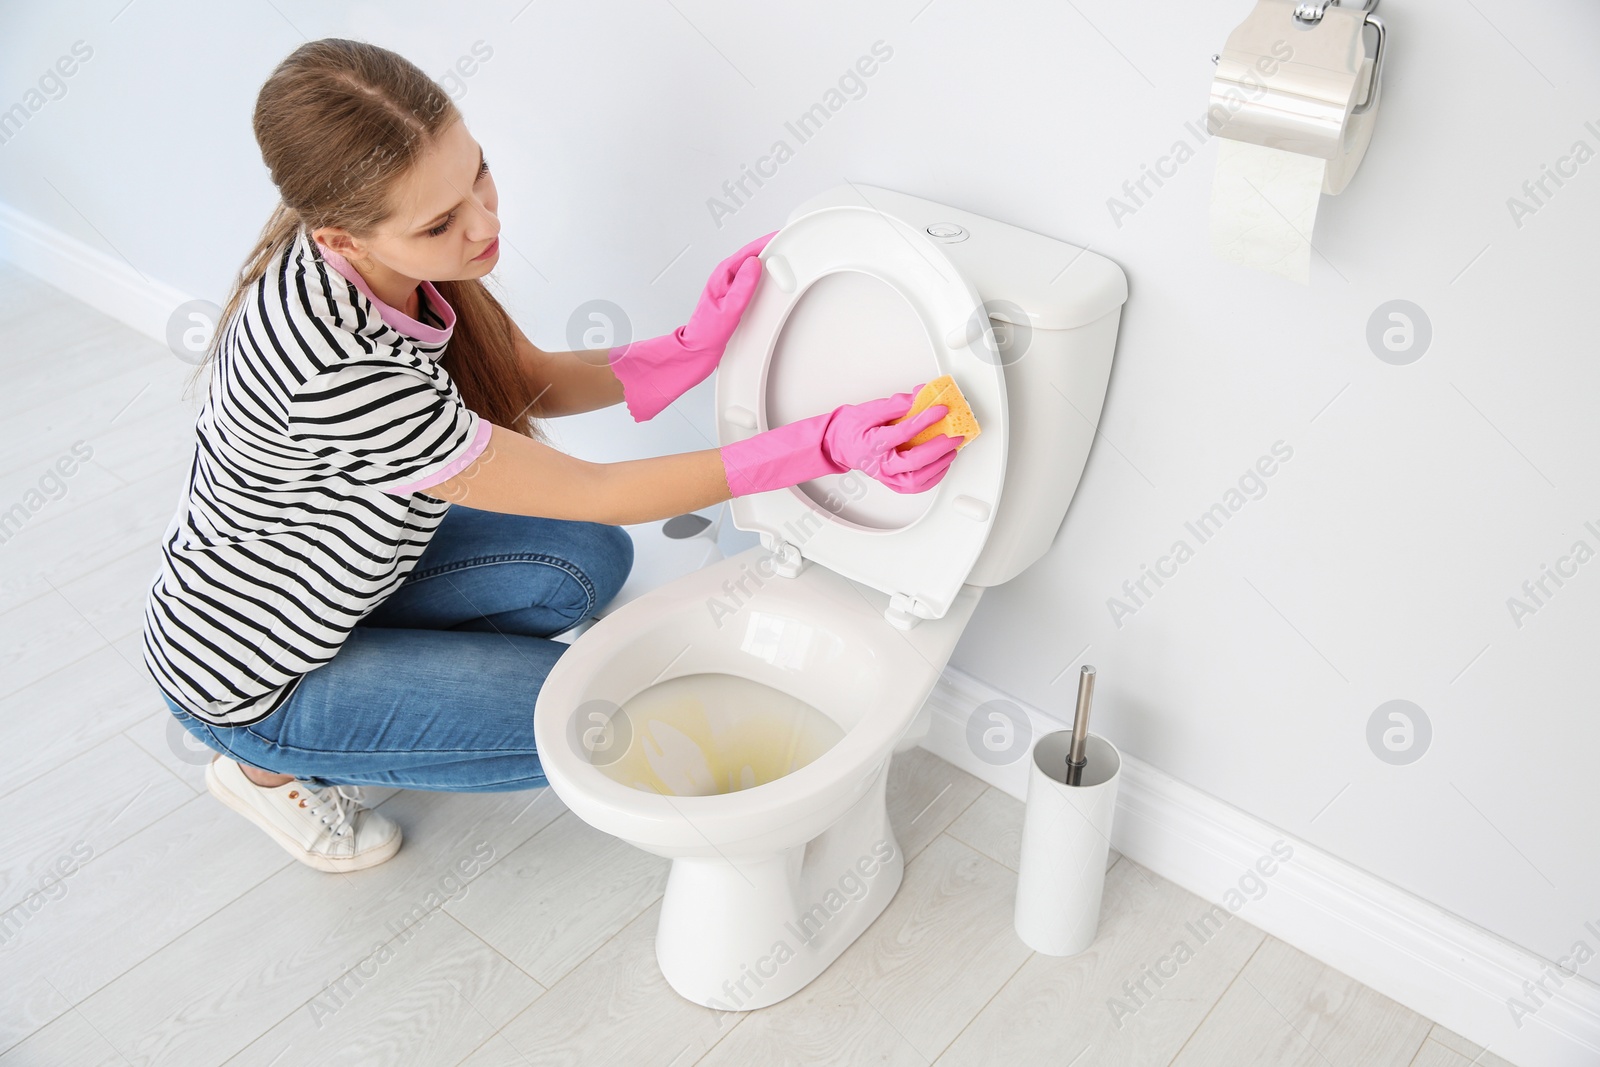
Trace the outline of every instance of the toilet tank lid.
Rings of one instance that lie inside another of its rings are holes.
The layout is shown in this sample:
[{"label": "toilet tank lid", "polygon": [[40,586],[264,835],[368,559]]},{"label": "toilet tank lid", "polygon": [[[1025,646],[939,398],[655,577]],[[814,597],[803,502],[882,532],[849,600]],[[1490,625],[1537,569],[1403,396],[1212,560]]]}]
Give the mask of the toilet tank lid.
[{"label": "toilet tank lid", "polygon": [[1126,275],[1116,263],[1090,250],[964,210],[872,185],[847,183],[828,190],[797,206],[789,216],[790,221],[817,208],[844,205],[869,207],[896,216],[919,230],[941,223],[955,223],[969,234],[964,240],[937,242],[978,291],[988,309],[990,318],[1036,329],[1072,329],[1094,322],[1123,305],[1128,295]]}]

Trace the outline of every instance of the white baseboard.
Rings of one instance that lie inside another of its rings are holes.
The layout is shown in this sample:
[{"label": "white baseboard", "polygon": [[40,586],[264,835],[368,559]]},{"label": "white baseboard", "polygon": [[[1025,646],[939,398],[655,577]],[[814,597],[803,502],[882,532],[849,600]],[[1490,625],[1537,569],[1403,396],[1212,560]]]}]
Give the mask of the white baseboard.
[{"label": "white baseboard", "polygon": [[[1212,903],[1279,840],[1291,844],[1294,858],[1277,866],[1268,891],[1239,912],[1251,924],[1520,1067],[1596,1067],[1600,1062],[1600,987],[1579,976],[1565,978],[1545,959],[1125,754],[1111,843],[1119,853]],[[1071,727],[953,667],[947,668],[929,700],[933,715],[921,747],[1021,801],[1026,801],[1028,757],[997,767],[978,758],[967,743],[967,724],[972,711],[989,700],[1008,699],[1030,718],[1034,736]],[[1537,1009],[1515,1024],[1507,1004],[1513,997]],[[1530,996],[1524,984],[1543,979],[1550,992]]]},{"label": "white baseboard", "polygon": [[174,311],[192,296],[142,274],[125,261],[44,224],[6,204],[0,202],[0,257],[165,346],[168,320]]}]

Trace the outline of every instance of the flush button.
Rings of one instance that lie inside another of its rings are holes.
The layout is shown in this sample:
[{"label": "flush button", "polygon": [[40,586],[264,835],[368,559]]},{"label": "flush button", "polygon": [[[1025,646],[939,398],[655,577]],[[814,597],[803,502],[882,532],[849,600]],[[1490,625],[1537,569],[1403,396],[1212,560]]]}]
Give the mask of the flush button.
[{"label": "flush button", "polygon": [[937,223],[927,227],[925,232],[934,237],[952,243],[962,241],[968,237],[968,232],[958,225],[949,223]]}]

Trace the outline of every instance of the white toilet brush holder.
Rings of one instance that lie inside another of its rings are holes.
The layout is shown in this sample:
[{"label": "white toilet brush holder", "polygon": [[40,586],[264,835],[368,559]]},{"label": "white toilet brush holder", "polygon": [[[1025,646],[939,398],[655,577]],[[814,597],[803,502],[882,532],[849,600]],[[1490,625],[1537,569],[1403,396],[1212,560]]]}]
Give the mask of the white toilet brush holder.
[{"label": "white toilet brush holder", "polygon": [[[1071,956],[1086,950],[1096,939],[1121,766],[1120,753],[1108,740],[1087,732],[1088,703],[1093,689],[1094,668],[1085,666],[1080,685],[1078,716],[1074,730],[1049,733],[1040,738],[1032,750],[1020,853],[1014,923],[1019,938],[1032,949],[1046,955]],[[1081,759],[1073,763],[1074,748]]]}]

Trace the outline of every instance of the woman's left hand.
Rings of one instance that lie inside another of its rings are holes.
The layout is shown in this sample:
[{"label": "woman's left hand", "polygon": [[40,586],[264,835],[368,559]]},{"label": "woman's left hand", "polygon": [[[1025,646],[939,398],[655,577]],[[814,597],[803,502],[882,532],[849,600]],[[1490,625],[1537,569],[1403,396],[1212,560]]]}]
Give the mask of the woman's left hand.
[{"label": "woman's left hand", "polygon": [[720,263],[711,275],[688,323],[670,334],[614,348],[609,353],[610,366],[624,388],[625,403],[636,422],[647,420],[713,373],[756,288],[762,269],[759,254],[777,231],[751,241]]},{"label": "woman's left hand", "polygon": [[714,353],[710,365],[715,366],[753,294],[762,269],[759,255],[777,230],[748,243],[719,264],[710,277],[689,322],[677,332],[687,351],[694,353]]}]

